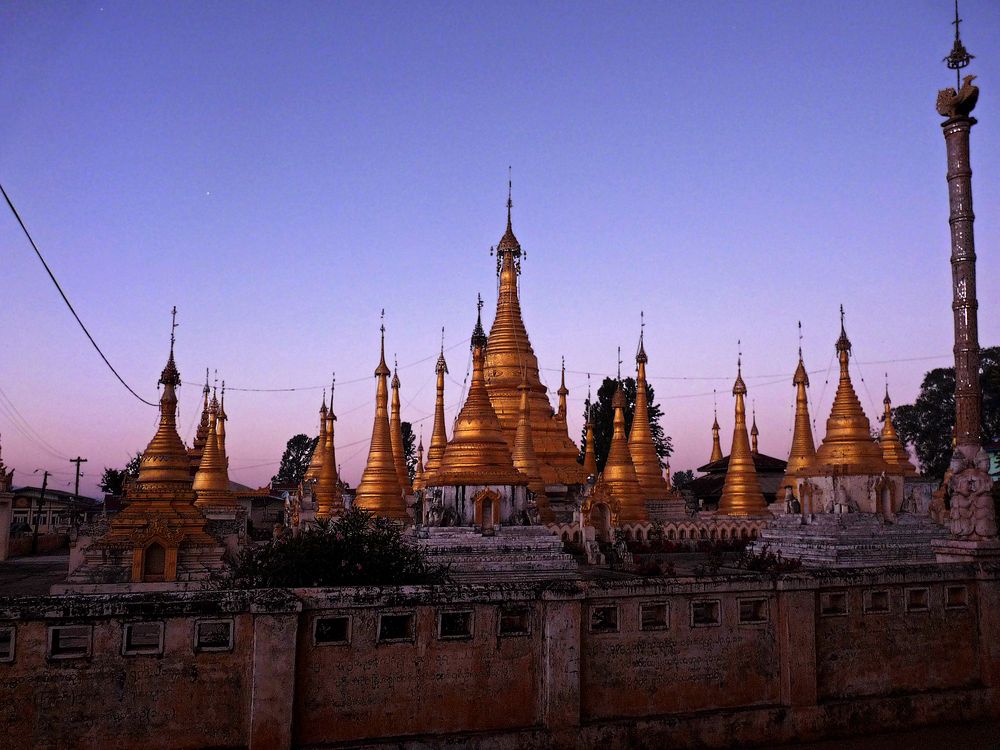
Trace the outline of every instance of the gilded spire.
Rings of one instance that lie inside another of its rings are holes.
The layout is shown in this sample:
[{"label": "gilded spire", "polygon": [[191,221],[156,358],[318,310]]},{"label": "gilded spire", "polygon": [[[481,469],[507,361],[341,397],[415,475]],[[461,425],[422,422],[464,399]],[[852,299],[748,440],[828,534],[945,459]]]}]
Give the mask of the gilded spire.
[{"label": "gilded spire", "polygon": [[414,491],[419,491],[425,488],[423,462],[424,449],[421,434],[417,448],[417,460],[415,468],[415,474],[413,484]]},{"label": "gilded spire", "polygon": [[471,339],[473,366],[471,382],[466,400],[455,422],[453,438],[447,444],[439,469],[429,481],[436,485],[525,485],[529,482],[514,466],[513,459],[486,390],[484,372],[487,341],[481,322],[481,299],[479,299],[477,321]]},{"label": "gilded spire", "polygon": [[595,447],[595,441],[593,429],[591,395],[589,383],[589,372],[588,374],[588,393],[586,403],[586,426],[585,449],[583,464],[583,471],[585,480],[593,476],[596,480],[597,474],[597,469]]},{"label": "gilded spire", "polygon": [[644,319],[641,325],[640,338],[635,360],[637,365],[636,398],[632,424],[628,439],[628,446],[637,478],[646,501],[655,500],[666,500],[669,496],[669,490],[663,479],[661,466],[651,428],[648,407],[648,396],[646,374],[646,366],[648,359],[644,347]]},{"label": "gilded spire", "polygon": [[[522,392],[521,413],[516,434],[512,457],[515,468],[528,480],[528,487],[536,496],[538,502],[540,515],[545,510],[545,515],[551,516],[545,493],[545,486],[541,479],[538,459],[533,447],[530,419],[530,404],[528,395],[530,389],[525,379],[521,387]],[[542,517],[540,520],[544,523],[551,519]]]},{"label": "gilded spire", "polygon": [[209,427],[209,412],[208,414],[210,389],[209,384],[209,368],[206,368],[206,374],[205,383],[203,389],[203,407],[193,443],[192,447],[188,452],[191,457],[192,469],[192,476],[197,470],[204,448],[207,439]]},{"label": "gilded spire", "polygon": [[310,482],[318,478],[320,469],[322,465],[325,451],[327,422],[327,408],[324,388],[321,406],[319,412],[319,433],[316,444],[313,450],[309,465],[305,473],[304,478],[305,482]]},{"label": "gilded spire", "polygon": [[135,494],[157,494],[164,497],[175,494],[188,494],[191,489],[190,459],[176,428],[177,397],[175,389],[182,383],[174,359],[174,352],[176,320],[176,306],[172,311],[172,321],[169,356],[158,383],[164,387],[160,399],[160,416],[157,430],[142,456]]},{"label": "gilded spire", "polygon": [[448,371],[444,355],[444,328],[442,328],[442,335],[441,352],[437,361],[435,369],[437,378],[434,420],[426,467],[427,476],[424,480],[429,482],[431,476],[439,467],[447,442],[447,437],[444,413],[444,399],[445,377]]},{"label": "gilded spire", "polygon": [[557,392],[559,400],[557,414],[558,418],[565,423],[567,419],[567,398],[569,391],[565,383],[565,357],[561,357],[561,377],[560,386]]},{"label": "gilded spire", "polygon": [[626,437],[624,412],[625,398],[620,379],[612,401],[614,411],[613,424],[613,434],[605,466],[599,481],[602,490],[612,497],[618,504],[617,516],[622,521],[634,521],[645,520],[647,516],[643,492],[638,480]]},{"label": "gilded spire", "polygon": [[755,404],[752,409],[752,424],[750,432],[751,440],[751,452],[756,456],[759,452],[758,445],[759,431],[756,424],[755,413]]},{"label": "gilded spire", "polygon": [[748,437],[745,416],[745,397],[747,390],[741,374],[741,357],[738,361],[738,374],[732,391],[736,399],[735,412],[735,423],[732,446],[722,495],[719,504],[718,513],[728,515],[753,515],[765,512],[767,508],[759,483]]},{"label": "gilded spire", "polygon": [[838,387],[827,423],[827,431],[814,459],[806,471],[806,475],[852,474],[859,475],[879,474],[888,468],[882,456],[882,451],[872,439],[870,423],[854,390],[849,371],[851,344],[845,331],[843,310],[841,306],[841,332],[835,347],[838,355],[840,370]]},{"label": "gilded spire", "polygon": [[709,461],[711,463],[721,460],[724,456],[721,448],[720,433],[720,427],[717,418],[717,408],[714,406],[713,411],[714,415],[712,427],[712,449]]},{"label": "gilded spire", "polygon": [[528,382],[533,441],[543,480],[546,484],[573,484],[583,481],[577,458],[579,451],[569,436],[566,423],[553,411],[545,385],[541,383],[537,358],[532,348],[522,316],[518,288],[518,277],[521,271],[522,249],[512,229],[510,187],[509,183],[506,230],[495,250],[499,280],[496,312],[491,328],[484,369],[489,397],[509,447],[513,446],[520,413],[520,386],[524,375]]},{"label": "gilded spire", "polygon": [[883,457],[891,472],[906,475],[916,475],[916,469],[910,460],[907,452],[896,432],[892,420],[892,408],[887,383],[884,401],[884,408],[883,423],[878,445],[882,448]]},{"label": "gilded spire", "polygon": [[381,339],[380,362],[374,373],[377,380],[376,399],[376,409],[368,460],[358,487],[355,502],[359,506],[380,515],[405,522],[409,519],[394,462],[389,420],[387,380],[390,372],[385,362],[384,349],[384,337],[385,327],[383,322],[381,326]]},{"label": "gilded spire", "polygon": [[336,419],[333,408],[333,397],[335,382],[335,377],[331,384],[331,396],[330,407],[323,417],[326,426],[323,432],[323,441],[317,444],[317,452],[322,451],[322,459],[313,492],[317,505],[317,517],[324,519],[339,515],[343,509],[342,492],[337,467],[335,451],[335,434],[334,423]]},{"label": "gilded spire", "polygon": [[227,468],[219,449],[219,403],[214,394],[209,407],[209,431],[199,467],[193,481],[193,488],[197,497],[195,504],[199,506],[213,506],[230,501]]},{"label": "gilded spire", "polygon": [[390,425],[394,462],[400,485],[407,496],[413,493],[406,465],[405,450],[402,434],[400,408],[400,380],[398,376],[398,362],[394,362],[393,375],[391,383],[392,391]]},{"label": "gilded spire", "polygon": [[791,447],[784,477],[780,486],[790,486],[797,496],[797,484],[794,479],[801,476],[814,459],[816,454],[809,412],[807,390],[809,379],[804,364],[800,344],[798,364],[792,382],[796,389],[794,428]]},{"label": "gilded spire", "polygon": [[228,420],[228,416],[225,410],[224,401],[225,403],[225,382],[223,379],[222,383],[221,394],[217,419],[218,423],[217,428],[217,437],[219,453],[224,466],[228,469],[228,458],[226,448],[226,429],[225,425]]}]

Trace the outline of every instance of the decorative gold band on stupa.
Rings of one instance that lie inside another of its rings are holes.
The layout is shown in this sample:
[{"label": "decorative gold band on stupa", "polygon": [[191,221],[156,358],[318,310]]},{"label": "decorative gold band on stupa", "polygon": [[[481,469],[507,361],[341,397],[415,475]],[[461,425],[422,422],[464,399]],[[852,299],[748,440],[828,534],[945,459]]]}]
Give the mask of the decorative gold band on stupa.
[{"label": "decorative gold band on stupa", "polygon": [[892,420],[892,408],[887,384],[884,400],[884,407],[883,424],[879,440],[879,445],[882,451],[883,458],[888,466],[890,473],[908,475],[916,475],[916,468],[912,463],[906,450],[896,432]]},{"label": "decorative gold band on stupa", "polygon": [[390,432],[395,466],[399,482],[405,494],[409,496],[413,492],[406,464],[405,451],[402,433],[400,407],[400,381],[398,375],[398,367],[394,366],[393,376],[391,384],[392,392],[391,403]]},{"label": "decorative gold band on stupa", "polygon": [[849,371],[851,343],[847,336],[843,319],[843,308],[841,308],[841,332],[836,345],[840,369],[838,387],[827,423],[827,431],[814,459],[804,471],[804,476],[815,476],[840,474],[853,475],[874,475],[889,470],[880,448],[871,435],[871,427],[853,387]]},{"label": "decorative gold band on stupa", "polygon": [[445,385],[445,376],[448,372],[447,364],[444,355],[444,347],[443,340],[444,332],[442,328],[442,344],[441,351],[435,367],[436,377],[436,393],[433,428],[426,461],[424,482],[429,484],[434,473],[439,468],[447,443],[447,435],[445,421],[444,393]]},{"label": "decorative gold band on stupa", "polygon": [[[816,454],[808,405],[807,387],[809,386],[809,379],[804,365],[800,347],[798,364],[793,379],[793,384],[796,388],[796,396],[793,437],[785,473],[780,488],[791,487],[794,496],[798,494],[796,478],[803,476],[814,459]],[[783,499],[784,489],[779,494],[778,500]]]},{"label": "decorative gold band on stupa", "polygon": [[368,459],[354,500],[357,506],[383,516],[404,522],[409,520],[395,465],[391,440],[388,407],[388,391],[387,382],[390,372],[385,362],[384,349],[384,324],[381,328],[382,338],[379,364],[375,371],[377,383],[376,396],[376,410]]},{"label": "decorative gold band on stupa", "polygon": [[545,484],[575,484],[583,481],[582,471],[577,459],[579,451],[569,437],[565,420],[561,420],[553,410],[545,387],[540,381],[538,360],[532,348],[523,320],[519,302],[518,281],[523,253],[520,244],[512,230],[511,215],[512,200],[508,197],[506,230],[496,249],[499,284],[496,314],[491,328],[485,362],[486,388],[509,448],[513,446],[520,412],[522,375],[528,382],[533,443],[539,460],[541,476]]},{"label": "decorative gold band on stupa", "polygon": [[635,472],[645,500],[666,500],[669,496],[669,490],[663,479],[662,471],[649,420],[646,368],[648,358],[644,348],[643,333],[641,333],[636,357],[637,371],[635,408],[630,432],[628,438],[628,446]]},{"label": "decorative gold band on stupa", "polygon": [[481,325],[481,316],[477,314],[477,322],[471,338],[473,369],[468,395],[455,422],[453,436],[446,447],[439,469],[427,480],[429,484],[457,486],[494,485],[528,485],[528,479],[517,470],[485,386],[484,363],[487,353],[487,338]]},{"label": "decorative gold band on stupa", "polygon": [[738,360],[738,374],[732,391],[736,399],[735,412],[735,422],[732,446],[724,485],[717,512],[726,515],[754,515],[766,512],[767,506],[761,490],[749,441],[745,416],[745,397],[747,390],[741,374],[741,362]]},{"label": "decorative gold band on stupa", "polygon": [[613,422],[613,435],[604,469],[595,488],[595,496],[606,495],[610,496],[617,507],[617,518],[622,522],[646,520],[647,513],[642,490],[638,480],[626,437],[624,411],[625,399],[620,380],[612,401],[614,411]]},{"label": "decorative gold band on stupa", "polygon": [[175,389],[180,385],[181,379],[174,360],[174,351],[176,319],[176,307],[173,313],[170,349],[168,360],[158,380],[163,389],[160,400],[160,416],[158,428],[143,454],[140,463],[139,477],[128,495],[168,500],[178,496],[191,496],[192,482],[190,458],[176,428],[177,397]]}]

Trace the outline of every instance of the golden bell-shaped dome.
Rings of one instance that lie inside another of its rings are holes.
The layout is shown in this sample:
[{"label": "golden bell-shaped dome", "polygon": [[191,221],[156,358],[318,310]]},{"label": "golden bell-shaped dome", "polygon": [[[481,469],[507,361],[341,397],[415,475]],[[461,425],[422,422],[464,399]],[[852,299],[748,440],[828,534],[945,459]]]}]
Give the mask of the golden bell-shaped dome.
[{"label": "golden bell-shaped dome", "polygon": [[805,471],[807,476],[850,475],[866,475],[879,474],[888,469],[880,448],[872,439],[870,423],[855,392],[849,373],[849,362],[851,346],[843,324],[843,311],[841,310],[841,333],[836,344],[840,370],[838,387],[827,423],[827,431],[814,459]]},{"label": "golden bell-shaped dome", "polygon": [[477,316],[477,322],[471,340],[473,366],[471,382],[466,400],[455,422],[453,436],[447,445],[439,468],[434,474],[433,481],[435,485],[465,486],[478,485],[527,485],[528,481],[514,466],[513,459],[485,386],[484,368],[487,346],[487,339],[482,327],[481,318]]},{"label": "golden bell-shaped dome", "polygon": [[400,485],[407,496],[413,493],[406,464],[405,451],[401,426],[400,401],[400,380],[398,376],[398,368],[394,366],[393,377],[391,383],[392,394],[391,399],[390,432],[395,467]]},{"label": "golden bell-shaped dome", "polygon": [[[528,486],[538,499],[540,513],[544,509],[551,515],[545,495],[545,486],[541,478],[538,459],[533,447],[530,418],[530,404],[529,395],[530,387],[525,380],[521,385],[522,391],[521,414],[517,429],[512,457],[515,468],[528,480]],[[543,523],[549,519],[542,518]]]},{"label": "golden bell-shaped dome", "polygon": [[[798,495],[796,478],[802,476],[814,459],[816,454],[808,405],[807,389],[809,381],[800,350],[798,363],[793,379],[793,384],[796,388],[796,396],[793,437],[785,473],[780,487],[791,487],[794,495]],[[782,499],[784,492],[782,488],[778,498]]]},{"label": "golden bell-shaped dome", "polygon": [[736,401],[733,440],[723,491],[719,502],[718,513],[726,515],[754,515],[766,512],[767,504],[763,496],[757,475],[749,441],[745,416],[745,397],[747,390],[741,375],[741,367],[738,361],[738,374],[733,390]]},{"label": "golden bell-shaped dome", "polygon": [[888,466],[890,473],[907,475],[911,476],[916,474],[916,468],[912,463],[906,450],[896,432],[892,420],[891,400],[886,385],[886,393],[883,401],[884,409],[883,424],[879,440],[879,445],[882,451],[883,458]]},{"label": "golden bell-shaped dome", "polygon": [[190,471],[190,459],[176,428],[177,397],[175,390],[182,382],[174,360],[174,337],[172,333],[168,360],[158,380],[163,389],[160,400],[160,416],[158,428],[143,454],[140,463],[139,476],[130,495],[159,495],[167,499],[174,494],[190,494],[192,487],[192,479]]},{"label": "golden bell-shaped dome", "polygon": [[430,444],[428,449],[424,480],[426,484],[431,484],[434,472],[439,468],[447,443],[447,435],[445,421],[444,391],[445,387],[445,374],[449,373],[444,355],[443,328],[441,351],[435,367],[437,383],[433,425]]},{"label": "golden bell-shaped dome", "polygon": [[628,445],[637,478],[646,501],[655,500],[666,500],[669,496],[669,489],[663,479],[662,470],[653,437],[649,419],[646,373],[647,356],[644,348],[643,335],[641,333],[636,359],[637,371],[635,408],[630,432],[628,438]]},{"label": "golden bell-shaped dome", "polygon": [[620,521],[635,521],[646,520],[647,516],[643,493],[636,474],[625,433],[624,405],[625,401],[620,380],[612,401],[614,411],[613,424],[613,434],[606,462],[598,484],[600,492],[609,495],[618,505],[618,517]]},{"label": "golden bell-shaped dome", "polygon": [[376,410],[368,459],[355,498],[356,505],[379,515],[405,522],[409,520],[403,495],[396,470],[392,448],[388,409],[388,392],[387,381],[390,371],[385,362],[384,351],[384,328],[383,324],[380,362],[374,373],[377,379],[376,400]]}]

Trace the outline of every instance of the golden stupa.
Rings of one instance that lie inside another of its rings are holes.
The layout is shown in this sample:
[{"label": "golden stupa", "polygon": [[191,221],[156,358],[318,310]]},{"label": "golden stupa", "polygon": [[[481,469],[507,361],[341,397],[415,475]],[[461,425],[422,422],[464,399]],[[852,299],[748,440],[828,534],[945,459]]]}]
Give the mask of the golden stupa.
[{"label": "golden stupa", "polygon": [[878,444],[872,439],[870,422],[865,414],[853,387],[849,372],[849,362],[851,346],[844,327],[843,312],[841,308],[841,332],[836,344],[840,370],[838,387],[827,423],[827,432],[812,462],[803,472],[804,476],[855,475],[876,475],[889,470]]},{"label": "golden stupa", "polygon": [[796,388],[796,398],[793,437],[785,473],[780,485],[779,500],[783,498],[785,487],[791,487],[794,496],[798,494],[796,478],[802,476],[814,459],[816,454],[809,412],[807,390],[809,379],[804,364],[800,347],[798,364],[793,377],[793,384]]},{"label": "golden stupa", "polygon": [[515,468],[512,456],[485,386],[484,365],[489,347],[481,322],[481,316],[477,314],[477,322],[471,338],[472,358],[472,377],[467,398],[454,424],[452,439],[448,442],[440,465],[429,482],[438,485],[460,486],[487,485],[528,485],[528,479]]},{"label": "golden stupa", "polygon": [[886,393],[883,401],[884,409],[883,424],[879,440],[879,445],[882,451],[883,458],[889,467],[890,473],[909,475],[916,475],[916,468],[912,463],[906,450],[896,432],[892,420],[892,414],[891,401],[888,390],[888,385],[886,385]]},{"label": "golden stupa", "polygon": [[375,371],[377,382],[375,415],[368,459],[355,498],[355,505],[377,514],[404,522],[409,520],[402,490],[397,474],[392,447],[388,409],[388,391],[387,382],[390,372],[385,362],[384,349],[384,325],[381,325],[381,338],[380,361]]},{"label": "golden stupa", "polygon": [[390,432],[395,466],[400,485],[407,496],[413,493],[406,464],[405,451],[401,426],[400,403],[400,381],[398,375],[398,366],[394,364],[393,377],[391,383],[392,394],[391,399]]},{"label": "golden stupa", "polygon": [[188,450],[188,454],[191,460],[191,470],[192,478],[197,471],[207,440],[209,428],[209,397],[211,390],[209,386],[209,371],[206,367],[206,376],[205,383],[203,387],[203,407],[193,443],[192,447]]},{"label": "golden stupa", "polygon": [[336,464],[335,445],[335,430],[334,425],[336,418],[333,408],[334,387],[332,384],[330,408],[323,416],[325,428],[321,428],[322,440],[317,443],[316,452],[322,454],[319,471],[313,489],[313,494],[317,507],[316,514],[318,518],[327,519],[340,514],[343,510],[342,490]]},{"label": "golden stupa", "polygon": [[711,429],[712,433],[712,449],[709,463],[713,463],[720,460],[724,457],[721,447],[720,434],[720,427],[717,418],[717,410],[714,414],[713,424]]},{"label": "golden stupa", "polygon": [[228,416],[225,410],[225,380],[222,381],[218,413],[217,416],[217,426],[216,430],[219,456],[224,467],[228,472],[229,464],[226,446],[226,423],[228,420]]},{"label": "golden stupa", "polygon": [[418,442],[417,451],[417,459],[415,468],[415,472],[413,484],[413,491],[419,491],[425,488],[423,461],[424,449],[421,436]]},{"label": "golden stupa", "polygon": [[324,388],[322,402],[319,412],[319,433],[316,444],[313,450],[309,465],[304,475],[304,481],[308,483],[315,481],[318,478],[320,469],[322,465],[325,451],[324,447],[326,443],[327,409]]},{"label": "golden stupa", "polygon": [[666,500],[669,496],[669,489],[663,479],[663,474],[649,422],[646,371],[648,358],[644,349],[643,334],[641,333],[636,359],[637,368],[636,391],[636,399],[631,429],[628,438],[628,446],[637,478],[646,501],[655,500]]},{"label": "golden stupa", "polygon": [[545,484],[579,484],[584,480],[581,467],[577,460],[579,451],[569,436],[565,418],[561,420],[553,410],[547,394],[547,387],[541,383],[537,358],[530,343],[523,320],[519,302],[518,283],[522,253],[521,247],[512,230],[511,217],[512,202],[508,196],[508,217],[506,230],[496,249],[499,284],[496,314],[491,328],[485,362],[486,388],[509,448],[513,447],[520,410],[520,384],[524,375],[530,388],[529,395],[532,432],[535,450],[539,460],[542,479]]},{"label": "golden stupa", "polygon": [[752,423],[750,432],[751,442],[751,452],[754,456],[759,454],[758,440],[759,438],[759,430],[756,424],[755,413],[755,407],[752,411]]},{"label": "golden stupa", "polygon": [[535,494],[542,522],[547,522],[553,519],[545,494],[545,487],[541,479],[539,462],[533,446],[531,429],[529,392],[530,388],[525,380],[521,387],[522,394],[521,409],[512,457],[515,468],[528,480],[528,487]]},{"label": "golden stupa", "polygon": [[556,413],[556,417],[562,424],[567,431],[568,436],[567,398],[569,391],[565,383],[565,358],[561,357],[561,371],[560,386],[557,391],[558,399],[558,407]]},{"label": "golden stupa", "polygon": [[586,405],[587,418],[586,423],[586,432],[584,452],[584,458],[582,466],[585,479],[592,477],[596,478],[598,473],[597,468],[595,448],[595,440],[591,415],[592,408],[589,393]]},{"label": "golden stupa", "polygon": [[725,515],[755,515],[767,512],[767,505],[761,490],[748,437],[745,416],[745,397],[747,390],[741,374],[741,363],[738,359],[738,374],[733,389],[733,393],[736,399],[735,412],[735,424],[731,451],[724,485],[718,508],[719,513]]},{"label": "golden stupa", "polygon": [[216,506],[233,502],[229,492],[229,483],[227,466],[220,451],[219,435],[218,430],[220,424],[219,413],[220,408],[217,398],[213,396],[209,409],[209,429],[198,470],[193,481],[193,489],[196,495],[195,505],[201,507]]},{"label": "golden stupa", "polygon": [[434,472],[439,468],[447,443],[447,436],[444,412],[444,400],[445,374],[449,373],[444,354],[444,347],[443,340],[444,332],[442,328],[442,345],[441,352],[435,366],[436,378],[436,393],[434,417],[431,439],[428,450],[424,481],[426,485],[431,483]]},{"label": "golden stupa", "polygon": [[612,401],[614,411],[613,424],[613,435],[604,469],[594,489],[594,496],[599,497],[603,495],[610,496],[616,508],[615,516],[622,522],[647,520],[647,514],[643,492],[638,480],[626,437],[624,411],[625,398],[620,379]]}]

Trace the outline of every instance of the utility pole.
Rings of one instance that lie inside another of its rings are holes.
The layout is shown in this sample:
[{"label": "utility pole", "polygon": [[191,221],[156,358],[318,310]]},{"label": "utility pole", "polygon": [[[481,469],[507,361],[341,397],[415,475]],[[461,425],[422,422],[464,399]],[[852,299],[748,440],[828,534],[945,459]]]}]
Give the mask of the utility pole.
[{"label": "utility pole", "polygon": [[35,520],[32,539],[31,554],[37,554],[38,542],[39,524],[41,511],[44,504],[45,492],[47,487],[47,483],[50,473],[46,470],[43,474],[43,481],[39,498],[36,508]]},{"label": "utility pole", "polygon": [[75,506],[71,513],[71,523],[73,527],[77,527],[77,515],[79,503],[79,487],[81,472],[81,464],[88,461],[88,459],[78,457],[69,461],[76,465],[75,487],[74,494],[74,500]]}]

